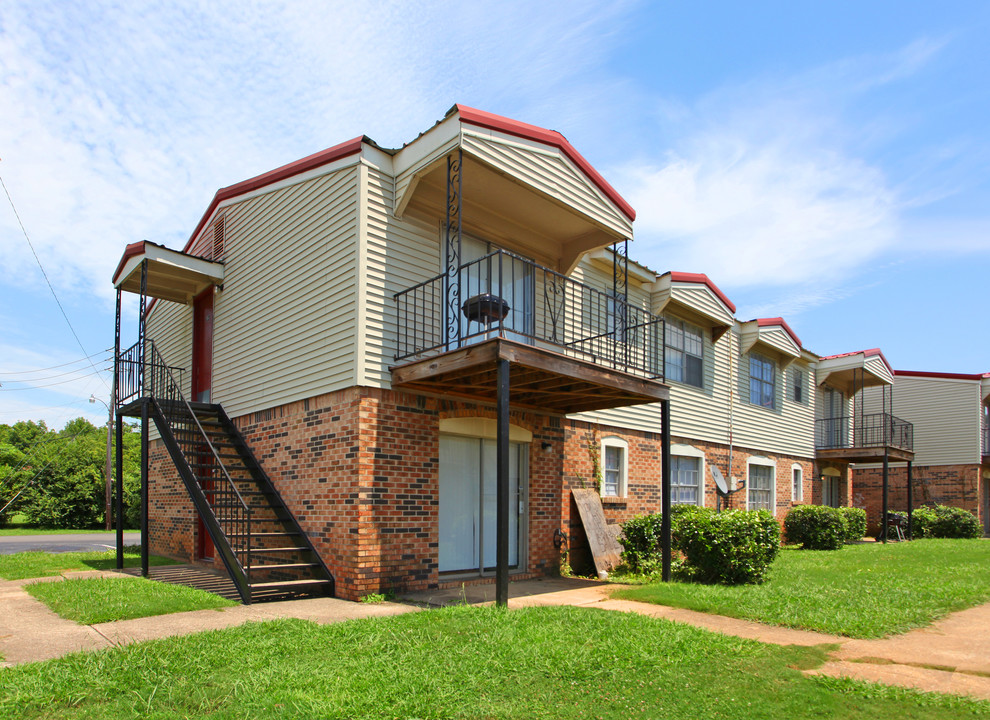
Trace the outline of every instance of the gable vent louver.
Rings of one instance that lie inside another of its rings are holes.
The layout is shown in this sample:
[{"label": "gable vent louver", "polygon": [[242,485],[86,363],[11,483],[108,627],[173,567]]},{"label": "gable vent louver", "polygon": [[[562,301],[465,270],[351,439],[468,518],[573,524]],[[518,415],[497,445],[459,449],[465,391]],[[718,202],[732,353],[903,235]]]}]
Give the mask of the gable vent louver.
[{"label": "gable vent louver", "polygon": [[225,247],[225,215],[218,216],[213,225],[212,259],[217,260],[221,260],[223,256]]}]

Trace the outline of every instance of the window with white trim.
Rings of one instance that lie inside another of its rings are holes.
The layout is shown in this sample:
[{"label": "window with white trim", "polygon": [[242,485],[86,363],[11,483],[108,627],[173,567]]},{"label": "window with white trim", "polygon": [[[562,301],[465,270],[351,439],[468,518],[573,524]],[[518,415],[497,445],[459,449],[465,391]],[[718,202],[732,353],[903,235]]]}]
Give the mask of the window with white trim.
[{"label": "window with white trim", "polygon": [[797,464],[792,464],[792,501],[798,502],[803,501],[803,470],[801,466]]},{"label": "window with white trim", "polygon": [[773,466],[760,464],[748,464],[747,499],[747,509],[752,510],[764,509],[774,512],[774,496],[775,470]]},{"label": "window with white trim", "polygon": [[806,379],[806,373],[802,370],[796,368],[792,368],[791,373],[791,380],[790,399],[798,403],[807,404]]},{"label": "window with white trim", "polygon": [[601,468],[602,476],[601,493],[603,497],[624,497],[627,492],[628,460],[628,443],[623,439],[616,437],[608,437],[601,440]]},{"label": "window with white trim", "polygon": [[749,378],[750,403],[770,409],[776,409],[775,387],[776,383],[776,365],[774,361],[757,353],[750,353]]},{"label": "window with white trim", "polygon": [[703,496],[701,478],[701,458],[680,456],[673,455],[671,459],[671,504],[678,504],[703,505]]},{"label": "window with white trim", "polygon": [[701,328],[676,318],[668,317],[665,321],[665,379],[703,388],[704,350],[703,332]]}]

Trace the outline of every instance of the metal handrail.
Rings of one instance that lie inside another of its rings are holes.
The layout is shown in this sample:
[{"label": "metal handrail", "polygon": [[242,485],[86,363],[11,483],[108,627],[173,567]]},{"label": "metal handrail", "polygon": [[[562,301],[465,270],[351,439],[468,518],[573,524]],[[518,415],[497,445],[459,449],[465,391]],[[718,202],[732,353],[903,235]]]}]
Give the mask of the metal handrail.
[{"label": "metal handrail", "polygon": [[[460,266],[453,279],[442,273],[395,294],[396,312],[396,361],[442,353],[493,337],[506,338],[528,343],[540,342],[555,346],[565,353],[654,378],[663,378],[665,356],[663,319],[639,307],[505,250],[496,251]],[[483,321],[466,317],[464,305],[470,300],[486,297],[508,303],[508,312],[502,317],[487,316]]]},{"label": "metal handrail", "polygon": [[[151,382],[148,395],[158,407],[161,414],[169,424],[177,439],[182,430],[175,426],[175,416],[162,408],[162,401],[167,400],[171,409],[178,398],[198,430],[199,436],[194,442],[198,444],[205,444],[222,474],[228,489],[220,491],[220,495],[232,496],[241,507],[235,509],[242,512],[245,519],[241,521],[229,518],[224,522],[243,523],[246,532],[245,557],[244,562],[236,558],[249,582],[250,580],[250,559],[252,510],[242,496],[195,413],[172,374],[171,367],[165,364],[159,352],[152,341],[147,341],[151,354]],[[162,397],[167,389],[169,397]],[[182,444],[190,442],[185,440]]]},{"label": "metal handrail", "polygon": [[864,415],[843,416],[816,420],[815,445],[816,449],[836,449],[858,447],[879,447],[890,446],[908,450],[913,450],[913,424],[889,413],[873,413]]}]

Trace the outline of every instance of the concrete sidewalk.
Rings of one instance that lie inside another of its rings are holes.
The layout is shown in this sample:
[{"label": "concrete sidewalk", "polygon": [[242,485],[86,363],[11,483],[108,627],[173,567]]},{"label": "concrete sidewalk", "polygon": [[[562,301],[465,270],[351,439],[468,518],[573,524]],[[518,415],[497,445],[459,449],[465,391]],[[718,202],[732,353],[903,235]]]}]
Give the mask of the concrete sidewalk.
[{"label": "concrete sidewalk", "polygon": [[44,581],[55,582],[70,578],[107,577],[122,578],[121,574],[109,571],[80,571],[49,578],[0,582],[0,654],[3,666],[56,658],[79,650],[95,650],[159,638],[234,627],[250,621],[263,621],[281,618],[296,618],[322,623],[330,623],[353,619],[401,614],[418,610],[415,606],[393,603],[370,604],[350,602],[332,598],[316,598],[242,605],[216,610],[203,610],[98,624],[86,626],[61,618],[25,591],[23,585]]},{"label": "concrete sidewalk", "polygon": [[[826,665],[808,672],[893,684],[928,691],[965,694],[990,700],[990,604],[955,613],[927,627],[886,639],[863,640],[775,626],[677,608],[612,599],[609,592],[617,586],[581,579],[549,578],[511,583],[509,608],[548,605],[567,605],[621,612],[632,612],[697,626],[720,633],[781,645],[836,645]],[[85,626],[60,618],[22,589],[28,583],[80,577],[122,577],[111,571],[84,571],[38,580],[0,581],[0,652],[6,665],[56,658],[75,651],[107,648],[141,641],[237,626],[246,622],[286,618],[296,618],[325,623],[414,612],[425,606],[493,603],[494,585],[476,585],[448,590],[408,594],[404,599],[414,604],[387,603],[369,604],[322,598],[240,605],[220,610],[205,610]]]}]

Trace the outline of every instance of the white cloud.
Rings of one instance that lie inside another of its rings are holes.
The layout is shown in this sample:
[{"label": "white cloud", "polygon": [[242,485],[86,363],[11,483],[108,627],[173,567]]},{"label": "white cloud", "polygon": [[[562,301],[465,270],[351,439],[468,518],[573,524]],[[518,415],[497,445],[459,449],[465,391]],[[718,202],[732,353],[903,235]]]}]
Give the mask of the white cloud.
[{"label": "white cloud", "polygon": [[[896,247],[903,251],[905,238],[915,234],[904,226],[906,211],[950,195],[957,190],[936,174],[947,158],[914,157],[917,176],[892,182],[879,162],[866,158],[883,157],[882,149],[904,132],[902,118],[878,110],[863,112],[880,92],[915,75],[934,62],[946,43],[944,39],[921,39],[887,55],[844,59],[799,73],[762,78],[718,89],[690,102],[676,98],[662,98],[656,102],[656,132],[666,150],[661,158],[639,155],[617,171],[618,183],[637,211],[636,254],[652,267],[707,273],[725,287],[798,287],[787,304],[798,310],[831,301],[830,293],[807,293],[808,284],[834,283]],[[971,248],[977,241],[975,231],[955,243]]]},{"label": "white cloud", "polygon": [[[76,5],[28,0],[4,4],[0,38],[0,170],[57,290],[111,299],[110,275],[125,244],[143,238],[181,247],[215,190],[365,132],[387,146],[408,141],[439,118],[453,102],[477,103],[507,115],[527,106],[541,107],[550,88],[587,82],[584,78],[618,37],[608,32],[620,24],[629,4],[500,2],[496,4],[369,2],[237,2],[148,4],[126,2]],[[7,284],[27,287],[42,281],[9,207],[0,209],[0,250]],[[504,107],[492,107],[489,98],[503,98]]]}]

